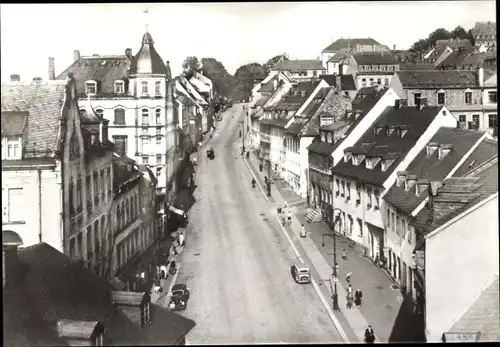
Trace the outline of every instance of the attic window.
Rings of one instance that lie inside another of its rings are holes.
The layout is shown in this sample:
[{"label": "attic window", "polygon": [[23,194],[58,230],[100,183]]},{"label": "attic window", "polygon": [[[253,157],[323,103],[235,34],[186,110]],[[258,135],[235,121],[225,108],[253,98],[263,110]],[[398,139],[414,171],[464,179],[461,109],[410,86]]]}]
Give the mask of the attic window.
[{"label": "attic window", "polygon": [[351,160],[352,154],[351,152],[345,152],[344,155],[344,162],[348,162],[349,160],[350,158]]},{"label": "attic window", "polygon": [[374,165],[373,166],[374,162],[374,159],[372,158],[368,158],[365,160],[366,166],[366,168],[369,169],[373,169]]},{"label": "attic window", "polygon": [[437,143],[429,143],[426,148],[426,154],[427,156],[431,156],[436,150],[439,146],[439,144]]},{"label": "attic window", "polygon": [[386,132],[386,136],[390,136],[393,132],[395,128],[393,127],[387,127]]},{"label": "attic window", "polygon": [[379,134],[383,127],[380,126],[376,126],[374,129],[374,134],[377,135]]},{"label": "attic window", "polygon": [[390,166],[394,163],[395,159],[384,159],[386,160],[382,160],[381,167],[381,171],[385,172]]},{"label": "attic window", "polygon": [[124,81],[115,81],[115,93],[118,94],[123,94],[124,92]]},{"label": "attic window", "polygon": [[96,94],[97,90],[97,82],[92,80],[90,81],[85,82],[85,91],[87,95],[89,95]]}]

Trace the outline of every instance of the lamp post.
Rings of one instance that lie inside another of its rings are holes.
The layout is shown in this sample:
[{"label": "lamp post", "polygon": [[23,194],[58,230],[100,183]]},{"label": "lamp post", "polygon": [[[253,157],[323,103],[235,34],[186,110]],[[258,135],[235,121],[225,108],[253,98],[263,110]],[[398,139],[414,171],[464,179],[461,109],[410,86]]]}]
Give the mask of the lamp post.
[{"label": "lamp post", "polygon": [[[242,139],[242,155],[246,154],[245,153],[245,114],[244,115],[242,123],[242,130],[243,134]],[[245,111],[245,109],[243,105],[243,113],[245,113]]]},{"label": "lamp post", "polygon": [[[337,283],[338,281],[337,264],[336,247],[337,245],[336,240],[336,236],[335,231],[331,234],[323,234],[322,237],[322,247],[325,247],[324,237],[332,237],[333,239],[333,271],[332,275],[334,284],[334,289],[332,298],[333,300],[333,309],[335,310],[339,310],[338,299]],[[334,218],[334,229],[335,227],[335,216]],[[341,210],[337,208],[333,210],[337,210]]]},{"label": "lamp post", "polygon": [[268,175],[267,192],[267,196],[270,197],[271,197],[271,186],[270,182],[271,178],[271,165],[270,154],[271,154],[269,151],[268,158]]}]

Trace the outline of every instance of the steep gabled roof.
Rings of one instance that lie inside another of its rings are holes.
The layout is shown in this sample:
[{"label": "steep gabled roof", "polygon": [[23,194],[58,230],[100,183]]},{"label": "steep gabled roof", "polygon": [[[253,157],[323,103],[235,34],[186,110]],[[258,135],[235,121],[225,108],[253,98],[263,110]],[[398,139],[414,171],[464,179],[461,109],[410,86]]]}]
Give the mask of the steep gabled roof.
[{"label": "steep gabled roof", "polygon": [[456,68],[461,65],[464,60],[476,51],[473,47],[469,47],[471,48],[465,49],[455,50],[448,56],[439,64],[438,64],[437,68],[445,68],[443,69],[450,68]]},{"label": "steep gabled roof", "polygon": [[[485,162],[489,161],[498,156],[498,144],[496,141],[488,139],[484,139],[476,148],[470,155],[464,163],[457,169],[453,176],[454,177],[459,177],[464,176],[476,169]],[[471,129],[467,131],[472,132]]]},{"label": "steep gabled roof", "polygon": [[[9,114],[16,113],[21,113],[26,117],[25,122],[26,139],[23,142],[24,154],[24,158],[47,158],[53,156],[58,149],[57,144],[58,136],[60,129],[61,112],[64,101],[65,93],[65,81],[51,81],[50,83],[37,85],[1,85],[1,112],[2,134],[4,130],[4,117],[10,117]],[[5,125],[10,124],[6,118]]]},{"label": "steep gabled roof", "polygon": [[368,52],[364,52],[360,53],[356,53],[352,56],[358,65],[392,65],[400,63],[389,53]]},{"label": "steep gabled roof", "polygon": [[[453,128],[446,128],[442,127],[438,131],[429,142],[433,142],[442,145],[453,145],[451,151],[443,158],[438,158],[438,149],[431,155],[427,155],[426,146],[421,151],[410,164],[405,171],[409,175],[416,175],[417,180],[442,181],[485,133],[475,132]],[[384,197],[384,199],[406,214],[410,214],[428,196],[426,191],[421,193],[417,196],[415,192],[415,188],[405,191],[404,185],[399,186],[395,183]]]},{"label": "steep gabled roof", "polygon": [[371,38],[362,38],[346,39],[342,39],[342,38],[337,40],[325,48],[323,49],[322,53],[334,53],[342,49],[355,48],[357,44],[364,45],[380,45],[377,41]]},{"label": "steep gabled roof", "polygon": [[167,76],[168,74],[167,69],[162,59],[154,47],[154,42],[149,32],[146,32],[143,36],[140,50],[138,52],[135,56],[130,67],[130,74],[159,74]]},{"label": "steep gabled roof", "polygon": [[[353,75],[349,74],[347,75],[340,75],[340,83],[341,81],[340,89],[343,91],[353,91],[357,90],[356,87]],[[340,88],[337,84],[337,75],[320,75],[319,78],[324,80],[331,86],[335,86],[333,87]]]},{"label": "steep gabled roof", "polygon": [[436,88],[456,88],[479,87],[478,80],[477,71],[451,70],[434,70],[430,71],[400,71],[396,73],[398,76],[403,88],[413,89]]},{"label": "steep gabled roof", "polygon": [[[398,110],[393,107],[387,107],[373,124],[363,135],[354,146],[344,150],[352,152],[362,150],[368,156],[382,156],[389,155],[393,156],[394,162],[384,171],[381,170],[381,161],[372,169],[367,168],[364,160],[358,165],[353,165],[352,160],[346,161],[341,161],[333,168],[333,172],[341,176],[354,178],[364,182],[378,185],[382,185],[415,144],[438,114],[442,107],[431,106],[418,110],[414,107],[402,107]],[[388,126],[405,126],[408,132],[402,137],[397,134],[397,131],[393,131],[391,135],[387,135],[384,129],[377,134],[374,133],[374,127],[385,127]]]}]

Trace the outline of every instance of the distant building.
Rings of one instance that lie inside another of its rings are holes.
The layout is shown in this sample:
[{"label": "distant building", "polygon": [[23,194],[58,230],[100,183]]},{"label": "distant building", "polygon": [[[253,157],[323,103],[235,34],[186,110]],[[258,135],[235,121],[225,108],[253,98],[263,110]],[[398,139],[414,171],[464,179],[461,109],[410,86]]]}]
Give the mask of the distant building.
[{"label": "distant building", "polygon": [[337,53],[343,51],[351,53],[360,52],[390,52],[390,49],[386,46],[381,44],[375,40],[371,38],[359,38],[347,39],[341,38],[332,43],[322,50],[321,55],[321,61],[324,67],[327,68],[327,62]]},{"label": "distant building", "polygon": [[322,65],[320,60],[283,60],[276,64],[270,70],[271,72],[276,71],[283,72],[289,79],[300,81],[305,80],[309,80],[313,78],[316,78],[320,75],[326,73],[326,69]]},{"label": "distant building", "polygon": [[497,44],[496,22],[476,22],[474,28],[470,29],[474,38],[476,47],[484,47],[487,51],[491,51],[496,50]]},{"label": "distant building", "polygon": [[399,62],[389,53],[366,52],[368,53],[357,53],[352,55],[350,59],[351,70],[356,79],[356,85],[358,89],[371,86],[378,85],[389,87],[393,74],[399,70]]}]

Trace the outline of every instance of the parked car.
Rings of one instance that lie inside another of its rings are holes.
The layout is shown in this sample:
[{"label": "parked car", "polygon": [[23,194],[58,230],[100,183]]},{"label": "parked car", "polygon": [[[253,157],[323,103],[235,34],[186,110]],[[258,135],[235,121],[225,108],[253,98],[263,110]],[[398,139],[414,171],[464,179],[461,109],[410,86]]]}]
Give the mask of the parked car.
[{"label": "parked car", "polygon": [[176,284],[172,287],[171,296],[171,297],[169,305],[169,309],[172,310],[182,310],[186,309],[188,300],[189,300],[190,294],[189,288],[184,284]]},{"label": "parked car", "polygon": [[305,265],[297,265],[295,264],[291,266],[291,271],[292,277],[295,281],[297,283],[304,283],[306,284],[311,282],[311,279],[309,267]]}]

